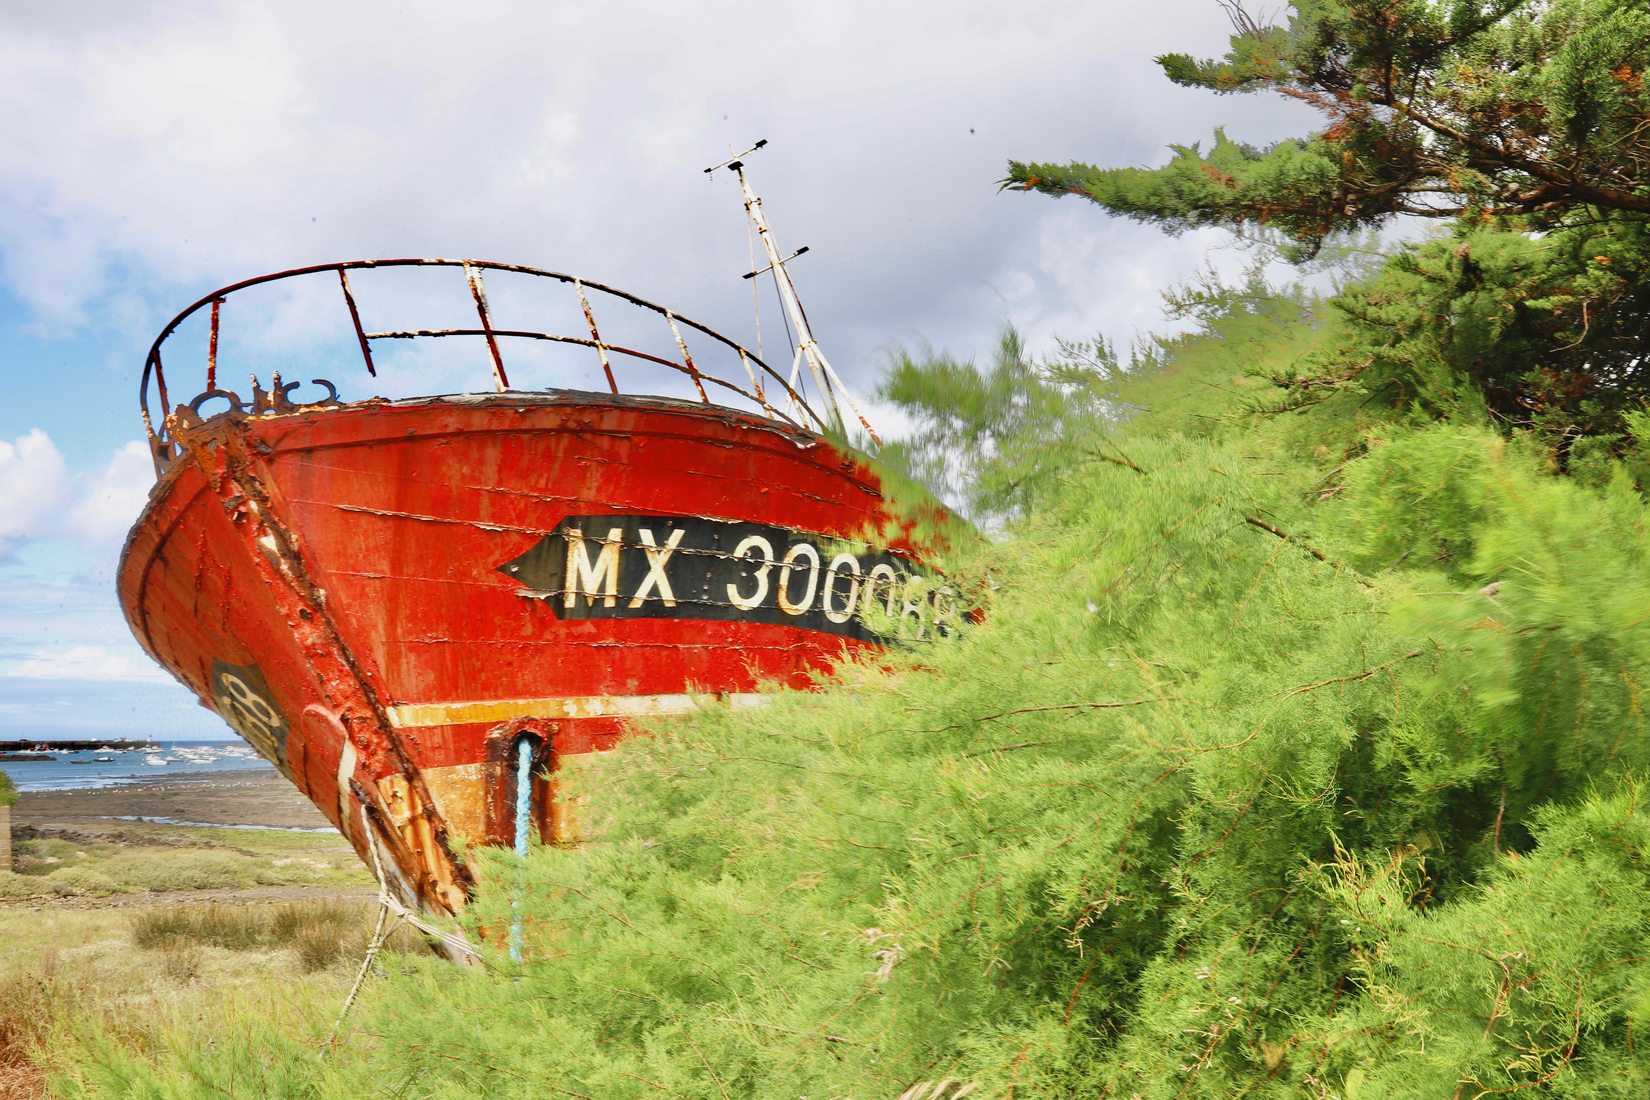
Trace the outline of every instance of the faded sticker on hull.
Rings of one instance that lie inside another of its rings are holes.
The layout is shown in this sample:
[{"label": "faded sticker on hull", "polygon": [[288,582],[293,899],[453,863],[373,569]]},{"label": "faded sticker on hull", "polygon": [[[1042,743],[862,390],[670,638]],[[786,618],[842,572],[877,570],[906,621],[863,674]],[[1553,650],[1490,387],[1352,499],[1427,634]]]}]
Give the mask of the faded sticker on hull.
[{"label": "faded sticker on hull", "polygon": [[956,633],[965,621],[957,594],[949,584],[889,551],[823,535],[756,523],[695,517],[603,515],[567,517],[528,551],[497,567],[566,620],[645,618],[759,622],[792,626],[881,644]]},{"label": "faded sticker on hull", "polygon": [[220,716],[261,755],[272,762],[284,774],[290,774],[286,748],[289,725],[274,705],[272,692],[257,666],[238,666],[214,659],[211,671],[214,707]]}]

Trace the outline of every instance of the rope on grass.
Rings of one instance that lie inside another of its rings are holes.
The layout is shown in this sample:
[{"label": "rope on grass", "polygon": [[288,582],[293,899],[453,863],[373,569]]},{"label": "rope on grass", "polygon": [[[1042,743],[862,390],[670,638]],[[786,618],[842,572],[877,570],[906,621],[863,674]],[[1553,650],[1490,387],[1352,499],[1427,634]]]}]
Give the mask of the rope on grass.
[{"label": "rope on grass", "polygon": [[[371,829],[364,803],[361,807],[363,835],[366,839],[373,868],[379,887],[379,908],[375,928],[353,984],[320,1054],[321,1059],[333,1048],[378,953],[388,938],[404,922],[453,949],[480,958],[480,952],[463,938],[423,921],[391,893],[378,851],[378,845]],[[395,924],[387,924],[392,913],[396,917]]]},{"label": "rope on grass", "polygon": [[[363,835],[367,840],[373,868],[379,885],[379,906],[376,925],[354,982],[320,1054],[322,1058],[333,1048],[378,952],[387,938],[386,926],[391,910],[391,899],[376,844],[367,819],[365,804],[361,808]],[[399,918],[391,931],[401,923]]]}]

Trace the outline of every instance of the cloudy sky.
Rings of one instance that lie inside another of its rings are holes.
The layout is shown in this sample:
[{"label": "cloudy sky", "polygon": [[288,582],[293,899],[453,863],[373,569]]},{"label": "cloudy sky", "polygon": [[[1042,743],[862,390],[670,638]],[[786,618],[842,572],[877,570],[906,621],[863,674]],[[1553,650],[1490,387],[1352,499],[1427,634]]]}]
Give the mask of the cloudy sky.
[{"label": "cloudy sky", "polygon": [[[225,728],[148,660],[128,635],[111,587],[120,544],[152,481],[136,409],[137,380],[148,344],[172,313],[220,285],[293,265],[382,256],[471,256],[537,265],[622,287],[753,343],[745,221],[733,178],[701,170],[764,137],[771,144],[749,163],[782,247],[811,249],[792,267],[823,348],[860,393],[870,391],[889,349],[901,343],[984,357],[1002,325],[1013,322],[1038,346],[1103,333],[1124,347],[1138,334],[1164,329],[1158,295],[1209,259],[1229,271],[1243,263],[1214,232],[1170,238],[1075,201],[996,192],[1007,158],[1161,164],[1169,142],[1205,139],[1216,123],[1254,143],[1305,130],[1309,121],[1287,102],[1215,97],[1170,86],[1150,60],[1161,52],[1221,53],[1228,28],[1215,0],[1116,2],[736,4],[732,3],[204,3],[80,0],[74,3],[0,5],[0,659],[0,737],[224,736]],[[770,302],[763,313],[770,350],[780,331]]]}]

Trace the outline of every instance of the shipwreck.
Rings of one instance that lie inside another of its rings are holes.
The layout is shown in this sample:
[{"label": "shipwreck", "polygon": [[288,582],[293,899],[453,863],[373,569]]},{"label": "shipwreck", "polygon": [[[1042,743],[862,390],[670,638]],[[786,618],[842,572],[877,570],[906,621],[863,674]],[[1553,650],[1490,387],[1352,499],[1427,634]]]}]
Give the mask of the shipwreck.
[{"label": "shipwreck", "polygon": [[[443,914],[460,910],[473,883],[453,841],[497,845],[570,838],[553,786],[566,758],[611,747],[628,733],[707,701],[750,704],[766,683],[800,686],[841,656],[889,645],[893,623],[913,634],[954,631],[960,621],[955,597],[928,573],[910,525],[894,514],[873,460],[846,443],[845,425],[864,423],[813,338],[759,204],[732,161],[800,340],[788,375],[712,329],[625,291],[562,273],[480,260],[402,258],[329,263],[252,278],[205,294],[165,326],[146,357],[139,399],[158,479],[123,551],[117,582],[126,618],[143,648],[305,793],[408,905]],[[351,359],[317,353],[315,364],[230,356],[226,334],[243,297],[282,288],[286,309],[346,333]],[[460,346],[477,373],[474,391],[430,397],[396,393],[387,376],[418,360],[385,352],[415,345]],[[441,323],[376,327],[371,280],[395,277],[397,308],[426,303]],[[245,384],[229,381],[231,361],[265,367]],[[505,282],[533,311],[502,307],[497,288]],[[563,323],[522,315],[544,309]]]}]

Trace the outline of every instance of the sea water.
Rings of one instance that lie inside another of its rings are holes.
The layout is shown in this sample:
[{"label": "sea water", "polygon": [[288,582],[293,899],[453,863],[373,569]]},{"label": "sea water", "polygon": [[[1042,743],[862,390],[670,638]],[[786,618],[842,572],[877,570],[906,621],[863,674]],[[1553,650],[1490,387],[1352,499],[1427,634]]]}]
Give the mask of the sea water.
[{"label": "sea water", "polygon": [[67,751],[55,750],[47,754],[3,761],[0,765],[21,792],[104,788],[145,780],[253,769],[272,769],[272,765],[241,741],[153,741],[154,751],[109,749],[90,742],[84,749]]}]

